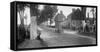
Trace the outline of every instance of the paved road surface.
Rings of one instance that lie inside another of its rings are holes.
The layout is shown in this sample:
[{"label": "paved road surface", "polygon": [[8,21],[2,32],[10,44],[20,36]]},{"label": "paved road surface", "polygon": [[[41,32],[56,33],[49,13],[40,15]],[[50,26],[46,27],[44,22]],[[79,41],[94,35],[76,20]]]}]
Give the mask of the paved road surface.
[{"label": "paved road surface", "polygon": [[40,32],[42,32],[40,37],[44,40],[43,41],[37,40],[27,40],[23,42],[23,43],[19,45],[19,48],[35,48],[46,47],[50,47],[54,46],[52,47],[57,46],[66,46],[79,45],[83,45],[96,44],[96,39],[92,37],[82,36],[83,35],[78,35],[77,32],[71,31],[67,31],[67,30],[63,32],[65,33],[58,33],[54,32],[54,29],[48,27],[40,26],[40,27],[42,31]]}]

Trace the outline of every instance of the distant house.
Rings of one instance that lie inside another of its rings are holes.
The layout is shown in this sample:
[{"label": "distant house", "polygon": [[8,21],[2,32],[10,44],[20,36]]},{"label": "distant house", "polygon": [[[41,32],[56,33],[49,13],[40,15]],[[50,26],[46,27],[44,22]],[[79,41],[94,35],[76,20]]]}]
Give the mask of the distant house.
[{"label": "distant house", "polygon": [[62,13],[58,13],[53,20],[54,20],[54,25],[57,21],[58,22],[60,26],[65,25],[62,23],[66,20],[66,16],[61,12]]},{"label": "distant house", "polygon": [[47,21],[46,21],[42,23],[43,25],[50,26],[55,26],[55,21],[62,22],[64,22],[66,19],[65,15],[60,13],[57,13],[51,20],[52,20],[52,24],[50,24],[50,20],[49,18]]},{"label": "distant house", "polygon": [[42,23],[43,25],[48,26],[49,26],[49,21],[46,21]]},{"label": "distant house", "polygon": [[72,27],[77,28],[79,28],[82,24],[82,20],[75,19],[71,18],[74,16],[72,14],[74,13],[70,13],[67,17],[66,23],[66,27],[74,28]]},{"label": "distant house", "polygon": [[57,21],[61,21],[61,22],[65,20],[66,18],[64,14],[62,13],[63,14],[59,13],[55,16],[55,19],[53,20]]}]

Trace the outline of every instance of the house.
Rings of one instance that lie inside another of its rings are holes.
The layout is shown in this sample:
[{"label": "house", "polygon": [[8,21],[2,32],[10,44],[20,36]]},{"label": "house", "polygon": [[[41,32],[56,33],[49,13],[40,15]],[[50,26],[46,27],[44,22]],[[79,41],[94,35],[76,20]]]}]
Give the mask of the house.
[{"label": "house", "polygon": [[73,17],[73,13],[70,13],[67,17],[66,23],[66,27],[69,27],[70,29],[75,28],[73,29],[78,29],[81,25],[82,27],[82,20],[74,19]]},{"label": "house", "polygon": [[61,32],[63,29],[62,30],[62,26],[63,28],[62,23],[63,25],[62,21],[63,23],[66,19],[66,18],[62,11],[59,11],[61,12],[57,14],[54,19],[55,23],[55,27],[57,31]]}]

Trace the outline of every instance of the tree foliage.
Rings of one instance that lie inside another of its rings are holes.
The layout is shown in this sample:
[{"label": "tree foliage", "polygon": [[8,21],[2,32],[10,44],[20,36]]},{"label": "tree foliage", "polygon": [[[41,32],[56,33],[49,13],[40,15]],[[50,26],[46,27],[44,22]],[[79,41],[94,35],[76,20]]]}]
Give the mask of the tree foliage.
[{"label": "tree foliage", "polygon": [[41,13],[39,18],[38,16],[37,22],[38,20],[38,24],[39,24],[48,20],[48,19],[52,19],[55,14],[58,10],[57,11],[57,6],[46,5],[45,4],[44,9]]},{"label": "tree foliage", "polygon": [[86,8],[84,7],[82,7],[80,11],[79,7],[78,9],[74,9],[74,12],[72,12],[72,19],[75,20],[85,20],[86,16]]},{"label": "tree foliage", "polygon": [[39,5],[37,4],[30,4],[30,10],[31,16],[38,16],[39,14],[39,8],[38,10]]},{"label": "tree foliage", "polygon": [[47,19],[52,19],[56,12],[58,11],[57,6],[52,5],[54,6],[50,5],[45,5],[43,10],[40,12],[38,8],[39,8],[39,5],[37,4],[18,4],[18,8],[17,6],[18,10],[19,11],[24,10],[25,5],[26,6],[30,7],[30,10],[31,16],[36,16],[37,18],[37,24],[41,24],[43,22],[49,20]]}]

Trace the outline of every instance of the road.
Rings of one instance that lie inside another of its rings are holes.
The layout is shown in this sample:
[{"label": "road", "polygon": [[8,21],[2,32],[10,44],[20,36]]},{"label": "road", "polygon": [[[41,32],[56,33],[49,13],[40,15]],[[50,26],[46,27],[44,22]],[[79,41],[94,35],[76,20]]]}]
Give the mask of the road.
[{"label": "road", "polygon": [[55,28],[51,28],[44,26],[40,26],[41,32],[41,36],[40,36],[42,40],[28,40],[24,41],[20,46],[19,44],[19,48],[36,48],[45,47],[49,47],[62,46],[68,46],[79,45],[83,45],[96,44],[96,39],[92,37],[84,36],[80,35],[76,32],[74,31],[64,30],[64,32],[60,33],[55,32],[54,29]]}]

